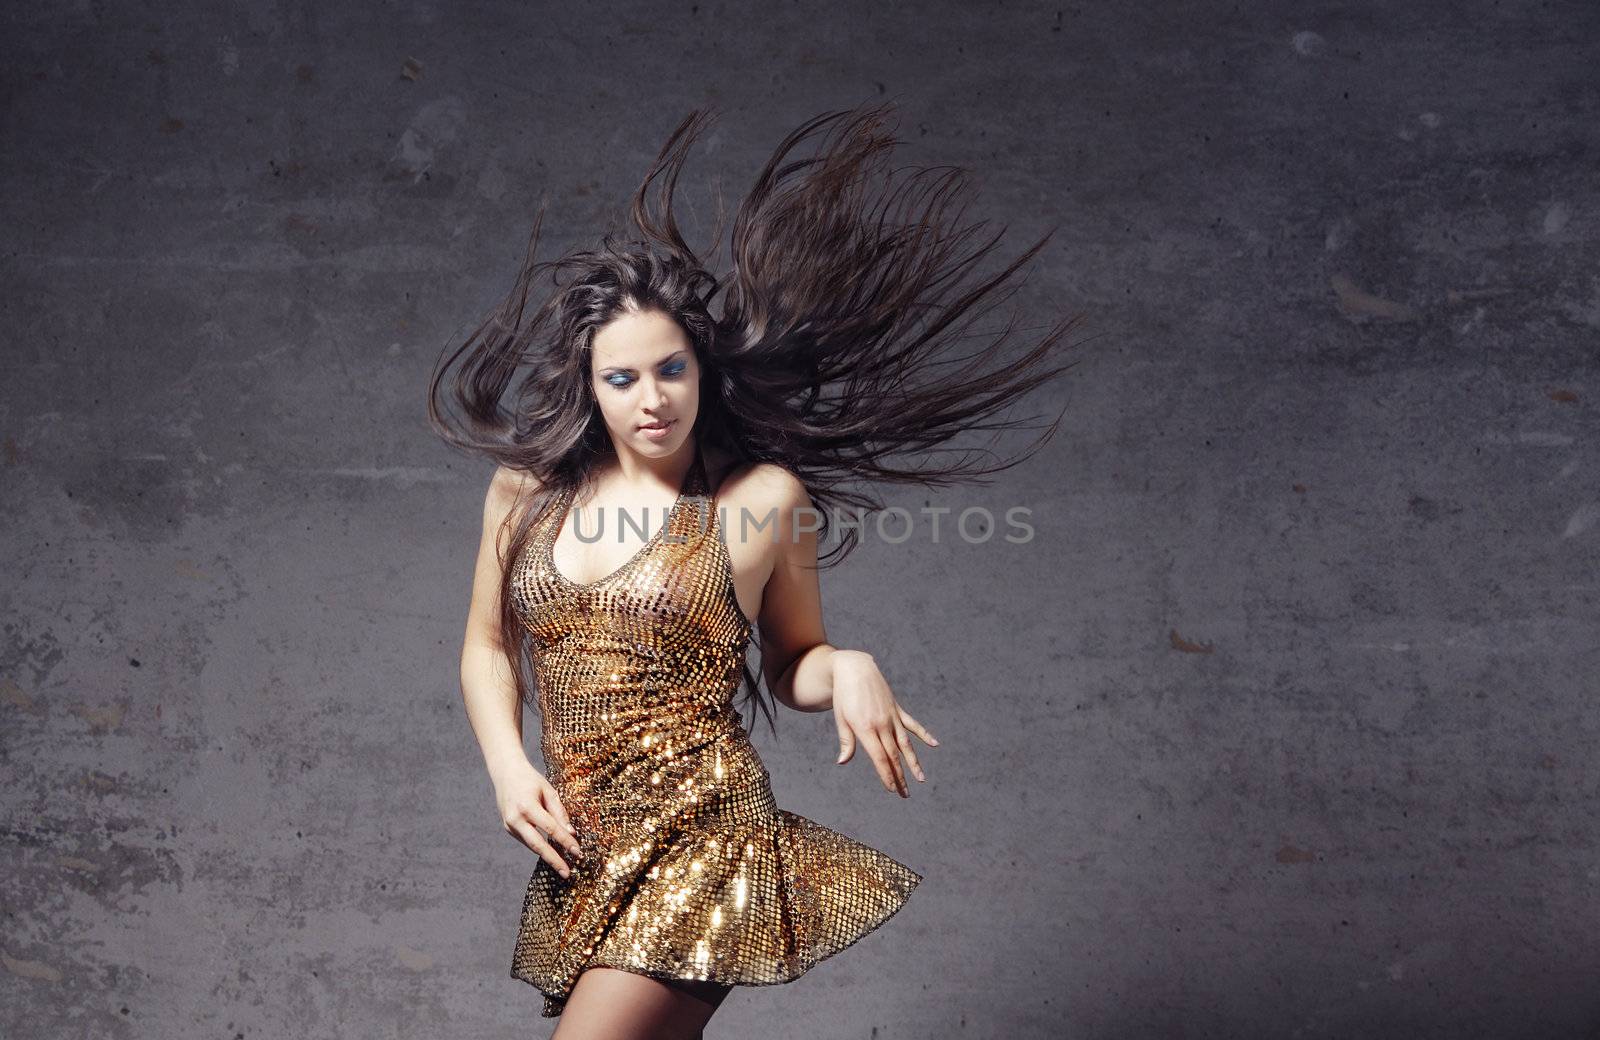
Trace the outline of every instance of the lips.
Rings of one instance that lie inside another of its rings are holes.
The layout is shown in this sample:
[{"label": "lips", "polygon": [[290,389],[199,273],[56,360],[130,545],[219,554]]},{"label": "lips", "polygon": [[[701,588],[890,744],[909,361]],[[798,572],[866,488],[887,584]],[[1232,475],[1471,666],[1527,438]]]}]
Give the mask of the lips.
[{"label": "lips", "polygon": [[641,424],[640,430],[655,430],[657,431],[664,430],[677,420],[667,420],[665,421],[660,421],[648,424]]}]

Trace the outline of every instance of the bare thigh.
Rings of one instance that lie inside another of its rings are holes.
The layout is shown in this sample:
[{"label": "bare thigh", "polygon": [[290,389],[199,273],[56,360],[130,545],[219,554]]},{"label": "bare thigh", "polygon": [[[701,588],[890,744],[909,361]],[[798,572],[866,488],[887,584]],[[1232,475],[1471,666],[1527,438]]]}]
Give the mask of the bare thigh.
[{"label": "bare thigh", "polygon": [[565,1005],[552,1040],[695,1040],[732,987],[716,983],[684,980],[664,980],[606,967],[594,967],[583,970]]}]

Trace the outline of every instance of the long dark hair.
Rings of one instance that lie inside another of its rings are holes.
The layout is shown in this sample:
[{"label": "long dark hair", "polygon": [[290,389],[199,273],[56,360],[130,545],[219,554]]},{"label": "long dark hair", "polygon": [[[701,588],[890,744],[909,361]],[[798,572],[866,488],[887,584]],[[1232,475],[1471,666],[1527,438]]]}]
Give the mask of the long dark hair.
[{"label": "long dark hair", "polygon": [[[999,472],[1029,458],[1057,431],[1059,414],[1030,446],[1009,457],[967,448],[959,460],[929,462],[957,434],[1017,427],[1025,420],[995,418],[1016,400],[1077,363],[1046,364],[1080,317],[1063,318],[1018,357],[1004,359],[1015,319],[997,333],[972,334],[972,326],[1015,292],[1017,275],[1051,238],[1053,230],[993,275],[970,277],[1005,231],[973,244],[988,222],[963,223],[969,193],[966,171],[950,166],[891,169],[893,105],[883,104],[818,115],[790,133],[775,150],[737,209],[731,228],[730,271],[715,278],[685,241],[672,212],[673,195],[690,147],[713,117],[695,110],[674,131],[633,196],[630,215],[638,240],[605,233],[597,247],[539,263],[534,260],[545,208],[536,213],[523,267],[509,296],[457,349],[442,353],[429,386],[429,422],[452,445],[533,477],[506,521],[511,534],[502,558],[501,633],[522,700],[533,702],[528,636],[513,608],[509,576],[534,524],[558,496],[581,487],[612,448],[590,384],[590,356],[595,332],[627,310],[658,310],[674,318],[688,334],[702,371],[700,412],[692,435],[738,461],[775,462],[802,479],[818,511],[822,538],[834,508],[881,509],[882,502],[845,484],[877,481],[942,486]],[[848,527],[820,564],[840,563],[858,542]],[[747,662],[743,686],[772,722],[773,712]],[[548,273],[552,289],[531,315],[528,306],[534,281]],[[956,343],[975,336],[988,341],[969,353],[948,355]],[[791,159],[790,154],[809,141],[821,141],[812,156]],[[893,463],[896,456],[920,459],[915,469]],[[971,455],[991,455],[996,461],[982,466]],[[723,238],[720,212],[712,243]]]}]

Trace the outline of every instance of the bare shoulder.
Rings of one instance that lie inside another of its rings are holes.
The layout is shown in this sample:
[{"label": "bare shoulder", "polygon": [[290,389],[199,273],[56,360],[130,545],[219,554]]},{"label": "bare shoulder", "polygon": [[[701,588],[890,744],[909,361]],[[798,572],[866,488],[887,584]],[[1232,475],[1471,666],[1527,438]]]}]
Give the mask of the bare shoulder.
[{"label": "bare shoulder", "polygon": [[788,468],[772,462],[742,462],[728,470],[721,483],[718,492],[719,498],[728,503],[757,512],[791,509],[810,504],[810,496],[803,481]]},{"label": "bare shoulder", "polygon": [[541,482],[530,473],[500,464],[493,473],[486,495],[485,504],[485,521],[499,525],[519,503],[538,490]]}]

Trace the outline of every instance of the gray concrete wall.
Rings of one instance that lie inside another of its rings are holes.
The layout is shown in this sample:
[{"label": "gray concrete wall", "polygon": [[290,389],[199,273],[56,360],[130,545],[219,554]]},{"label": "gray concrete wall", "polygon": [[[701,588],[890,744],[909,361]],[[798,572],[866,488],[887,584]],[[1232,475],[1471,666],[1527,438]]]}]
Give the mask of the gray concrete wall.
[{"label": "gray concrete wall", "polygon": [[0,394],[0,540],[7,558],[0,674],[4,814],[0,1034],[10,1037],[544,1037],[535,992],[506,974],[530,853],[502,833],[455,682],[486,467],[448,452],[422,421],[428,365],[506,291],[542,194],[551,250],[588,242],[681,116],[711,102],[725,117],[697,156],[688,193],[703,218],[713,174],[731,198],[782,133],[818,111],[887,96],[901,100],[907,161],[967,164],[1015,247],[1061,226],[1019,302],[1036,314],[1087,311],[1085,362],[1039,406],[1071,406],[1049,451],[990,487],[890,495],[904,505],[1028,504],[1038,535],[1028,546],[869,546],[824,581],[832,636],[876,653],[900,696],[943,740],[908,802],[884,794],[863,759],[834,770],[831,720],[786,712],[780,742],[757,730],[782,805],[882,847],[928,878],[890,925],[792,985],[736,992],[711,1025],[720,1037],[1600,1037],[1600,850],[1596,843],[1600,340],[1600,17],[1591,3],[726,5],[306,4],[17,4],[4,13],[4,372]]}]

